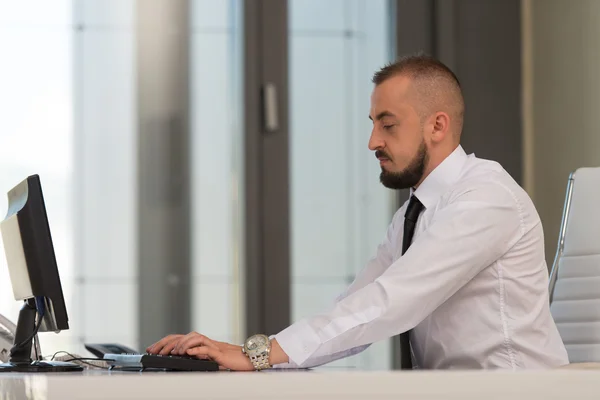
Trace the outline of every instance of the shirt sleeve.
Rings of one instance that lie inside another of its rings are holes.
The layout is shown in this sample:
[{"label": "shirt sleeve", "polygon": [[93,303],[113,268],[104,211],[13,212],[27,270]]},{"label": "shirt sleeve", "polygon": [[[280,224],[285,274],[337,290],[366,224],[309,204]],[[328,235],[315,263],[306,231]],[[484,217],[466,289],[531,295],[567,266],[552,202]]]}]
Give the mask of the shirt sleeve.
[{"label": "shirt sleeve", "polygon": [[[394,239],[395,225],[398,215],[402,213],[405,207],[402,207],[395,215],[383,241],[378,246],[376,254],[356,276],[354,280],[346,290],[335,299],[336,304],[371,283],[380,276],[389,266],[392,262],[391,243]],[[352,347],[336,353],[330,354],[324,354],[305,360],[301,367],[303,368],[311,368],[332,362],[336,360],[355,355],[360,353],[370,346],[371,342],[363,345]],[[298,330],[289,333],[288,337],[303,336],[302,327],[308,321],[304,320],[295,325]],[[276,368],[299,368],[300,366],[290,359],[289,363],[273,365]],[[283,337],[281,333],[272,337],[276,338],[281,346],[280,339]],[[284,347],[284,351],[289,354]]]},{"label": "shirt sleeve", "polygon": [[330,355],[329,354],[325,355],[312,357],[300,366],[294,362],[290,360],[290,363],[277,364],[272,367],[281,369],[308,368],[312,368],[320,366],[341,359],[355,355],[360,353],[370,346],[370,343],[365,345],[356,347]]},{"label": "shirt sleeve", "polygon": [[437,210],[429,226],[415,238],[409,250],[372,281],[350,293],[323,313],[297,322],[276,335],[279,344],[294,364],[301,367],[313,360],[385,339],[412,329],[483,269],[498,259],[525,234],[518,201],[509,189],[497,184],[489,183],[456,195],[442,208]]}]

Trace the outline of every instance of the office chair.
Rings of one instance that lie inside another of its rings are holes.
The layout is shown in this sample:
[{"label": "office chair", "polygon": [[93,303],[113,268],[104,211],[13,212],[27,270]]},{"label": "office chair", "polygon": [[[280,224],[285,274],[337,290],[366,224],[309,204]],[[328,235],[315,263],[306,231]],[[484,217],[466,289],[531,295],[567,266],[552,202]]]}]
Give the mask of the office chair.
[{"label": "office chair", "polygon": [[550,309],[567,350],[571,366],[576,368],[578,364],[583,368],[592,367],[600,367],[600,317],[600,168],[579,168],[569,176],[557,249],[549,280]]}]

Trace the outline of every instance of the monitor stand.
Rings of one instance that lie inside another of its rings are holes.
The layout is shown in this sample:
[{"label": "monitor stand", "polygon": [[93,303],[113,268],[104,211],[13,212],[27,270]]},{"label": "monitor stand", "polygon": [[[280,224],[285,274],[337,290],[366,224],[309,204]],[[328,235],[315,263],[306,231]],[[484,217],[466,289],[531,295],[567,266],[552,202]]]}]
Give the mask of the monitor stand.
[{"label": "monitor stand", "polygon": [[32,360],[31,358],[32,338],[26,342],[18,348],[16,345],[23,342],[33,336],[35,329],[35,319],[37,312],[34,299],[28,299],[24,304],[20,311],[18,319],[13,347],[11,349],[9,362],[0,364],[0,373],[5,372],[68,372],[81,371],[84,369],[75,363],[37,360]]}]

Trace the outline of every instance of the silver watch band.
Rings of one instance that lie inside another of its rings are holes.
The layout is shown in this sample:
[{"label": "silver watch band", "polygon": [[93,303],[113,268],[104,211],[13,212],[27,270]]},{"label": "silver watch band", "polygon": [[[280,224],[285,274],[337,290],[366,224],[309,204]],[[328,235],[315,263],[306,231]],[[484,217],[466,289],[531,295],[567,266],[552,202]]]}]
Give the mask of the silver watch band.
[{"label": "silver watch band", "polygon": [[267,369],[272,367],[269,363],[269,354],[267,353],[263,353],[255,356],[251,356],[250,359],[255,369],[259,371],[263,369]]}]

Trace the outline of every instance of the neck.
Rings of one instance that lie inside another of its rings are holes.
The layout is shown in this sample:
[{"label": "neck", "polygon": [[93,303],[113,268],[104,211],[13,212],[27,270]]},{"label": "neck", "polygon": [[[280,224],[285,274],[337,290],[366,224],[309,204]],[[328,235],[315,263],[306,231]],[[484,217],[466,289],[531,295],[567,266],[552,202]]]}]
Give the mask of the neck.
[{"label": "neck", "polygon": [[456,148],[460,145],[458,143],[448,148],[438,149],[442,151],[428,151],[428,161],[424,171],[423,175],[417,184],[414,188],[416,190],[421,184],[429,175],[432,171],[436,169],[449,155],[453,153]]}]

